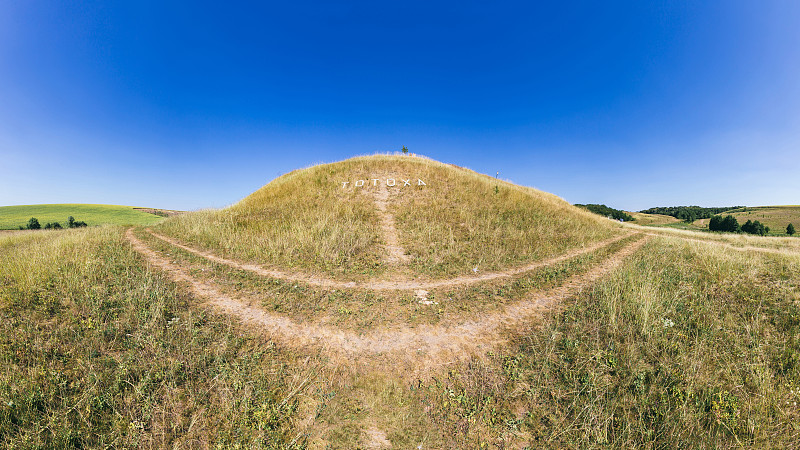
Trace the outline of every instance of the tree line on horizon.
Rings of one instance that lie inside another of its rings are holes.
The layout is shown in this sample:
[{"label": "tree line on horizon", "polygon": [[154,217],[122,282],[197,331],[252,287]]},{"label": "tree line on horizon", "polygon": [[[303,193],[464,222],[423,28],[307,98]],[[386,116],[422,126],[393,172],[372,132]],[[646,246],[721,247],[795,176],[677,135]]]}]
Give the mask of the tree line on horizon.
[{"label": "tree line on horizon", "polygon": [[[42,226],[36,217],[31,217],[25,227],[19,226],[20,230],[26,229],[30,230],[45,229],[60,229],[65,228],[58,222],[49,222]],[[83,221],[76,221],[73,216],[69,216],[67,220],[66,228],[75,228],[86,227],[87,223]]]},{"label": "tree line on horizon", "polygon": [[623,211],[609,207],[603,204],[576,204],[575,206],[581,207],[585,208],[594,213],[608,217],[616,220],[629,221],[633,221],[636,219],[629,214]]},{"label": "tree line on horizon", "polygon": [[670,207],[655,207],[640,211],[640,213],[651,214],[657,214],[671,216],[689,223],[693,222],[696,220],[710,218],[723,212],[728,212],[745,206],[715,207],[685,206],[672,206]]}]

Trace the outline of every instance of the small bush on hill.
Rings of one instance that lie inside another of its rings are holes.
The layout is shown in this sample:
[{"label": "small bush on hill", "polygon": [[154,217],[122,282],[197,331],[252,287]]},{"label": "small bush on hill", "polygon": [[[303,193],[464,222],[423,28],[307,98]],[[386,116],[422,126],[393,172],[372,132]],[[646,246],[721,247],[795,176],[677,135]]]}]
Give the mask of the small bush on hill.
[{"label": "small bush on hill", "polygon": [[27,229],[31,230],[40,229],[41,227],[40,223],[39,223],[38,219],[34,218],[30,218],[27,224]]},{"label": "small bush on hill", "polygon": [[62,229],[62,227],[59,222],[56,222],[52,223],[48,222],[44,227],[44,229]]},{"label": "small bush on hill", "polygon": [[790,223],[787,227],[786,229],[786,233],[791,236],[791,235],[795,234],[795,229],[794,225]]}]

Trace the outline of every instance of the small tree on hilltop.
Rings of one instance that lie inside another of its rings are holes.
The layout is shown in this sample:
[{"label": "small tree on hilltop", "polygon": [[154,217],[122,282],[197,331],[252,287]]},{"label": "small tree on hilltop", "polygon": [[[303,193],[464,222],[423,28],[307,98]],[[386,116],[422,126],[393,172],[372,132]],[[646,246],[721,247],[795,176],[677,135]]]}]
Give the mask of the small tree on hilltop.
[{"label": "small tree on hilltop", "polygon": [[34,218],[30,218],[27,225],[27,229],[31,230],[40,229],[41,227],[40,223],[39,223],[38,219]]},{"label": "small tree on hilltop", "polygon": [[789,224],[788,224],[786,229],[786,233],[791,236],[791,235],[795,234],[795,228],[793,224],[791,223]]},{"label": "small tree on hilltop", "polygon": [[404,154],[408,154],[409,151],[407,147],[406,146],[402,146],[402,151]]},{"label": "small tree on hilltop", "polygon": [[73,216],[69,216],[67,222],[68,229],[69,228],[73,228],[75,223],[75,220]]}]

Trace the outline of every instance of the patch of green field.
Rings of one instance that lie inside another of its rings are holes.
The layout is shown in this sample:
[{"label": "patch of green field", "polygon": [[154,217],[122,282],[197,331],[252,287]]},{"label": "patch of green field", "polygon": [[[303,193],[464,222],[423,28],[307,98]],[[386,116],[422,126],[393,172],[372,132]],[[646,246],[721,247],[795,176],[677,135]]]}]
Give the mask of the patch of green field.
[{"label": "patch of green field", "polygon": [[37,218],[42,227],[49,222],[59,222],[64,228],[70,215],[77,221],[86,222],[88,226],[107,224],[122,225],[140,225],[147,226],[156,224],[162,221],[163,217],[138,210],[129,206],[88,204],[43,204],[39,205],[29,205],[7,206],[0,207],[0,230],[13,230],[26,226],[30,218]]}]

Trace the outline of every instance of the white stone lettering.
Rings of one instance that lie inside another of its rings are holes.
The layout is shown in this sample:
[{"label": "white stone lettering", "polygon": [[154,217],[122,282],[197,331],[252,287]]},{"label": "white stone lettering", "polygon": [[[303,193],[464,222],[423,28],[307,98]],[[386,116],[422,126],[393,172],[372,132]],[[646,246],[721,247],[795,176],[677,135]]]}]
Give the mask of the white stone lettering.
[{"label": "white stone lettering", "polygon": [[[372,186],[376,187],[380,185],[384,185],[390,187],[401,186],[413,186],[412,181],[411,183],[412,178],[407,179],[401,178],[371,178],[367,179],[360,179],[352,181],[340,181],[342,189],[346,189],[351,184],[355,187],[360,187],[365,188],[369,186],[369,182],[372,181],[371,187]],[[417,181],[417,186],[427,186],[426,182],[418,178]],[[402,182],[402,185],[398,185],[398,180]]]}]

